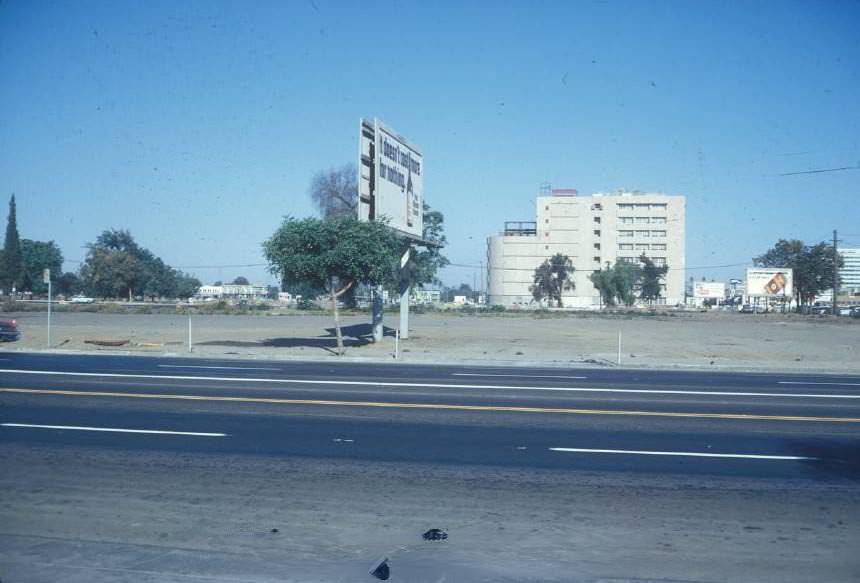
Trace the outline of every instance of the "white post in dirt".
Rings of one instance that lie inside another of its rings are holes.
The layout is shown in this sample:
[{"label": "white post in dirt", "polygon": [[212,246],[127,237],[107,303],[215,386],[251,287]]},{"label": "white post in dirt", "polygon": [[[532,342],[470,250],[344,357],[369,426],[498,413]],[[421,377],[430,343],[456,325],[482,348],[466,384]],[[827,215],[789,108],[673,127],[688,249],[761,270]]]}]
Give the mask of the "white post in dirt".
[{"label": "white post in dirt", "polygon": [[191,312],[189,308],[188,315],[188,351],[189,353],[193,352],[192,333],[192,327]]},{"label": "white post in dirt", "polygon": [[622,333],[620,329],[618,332],[618,338],[617,361],[617,365],[620,366],[622,361],[622,355],[621,357],[622,349]]},{"label": "white post in dirt", "polygon": [[400,265],[401,269],[400,296],[400,337],[405,340],[409,338],[409,305],[410,287],[408,279],[405,272],[405,268],[409,260],[411,248],[407,248],[401,258]]},{"label": "white post in dirt", "polygon": [[395,351],[394,356],[395,360],[399,360],[399,347],[400,331],[398,328],[395,332]]},{"label": "white post in dirt", "polygon": [[43,271],[43,282],[47,284],[48,288],[48,301],[47,324],[47,348],[50,349],[52,345],[52,332],[51,328],[52,322],[52,287],[50,275],[50,269],[46,268]]}]

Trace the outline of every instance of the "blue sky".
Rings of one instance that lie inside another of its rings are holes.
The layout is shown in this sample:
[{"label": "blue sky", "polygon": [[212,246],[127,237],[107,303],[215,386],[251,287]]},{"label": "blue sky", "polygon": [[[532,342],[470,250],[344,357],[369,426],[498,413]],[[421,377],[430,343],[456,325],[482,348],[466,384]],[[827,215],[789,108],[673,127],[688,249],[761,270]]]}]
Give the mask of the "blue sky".
[{"label": "blue sky", "polygon": [[[505,220],[534,220],[534,198],[542,182],[590,193],[625,188],[687,195],[687,266],[694,267],[743,263],[783,236],[818,242],[839,228],[846,244],[860,246],[859,170],[790,176],[786,172],[860,165],[860,2],[391,2],[35,2],[6,0],[0,4],[0,200],[16,193],[21,237],[57,241],[68,260],[81,260],[85,245],[106,228],[129,228],[138,241],[175,266],[262,264],[260,245],[284,217],[313,214],[306,188],[314,171],[356,161],[358,118],[378,116],[422,148],[426,167],[425,198],[445,214],[452,262],[473,266],[485,257],[485,237],[497,233]],[[268,282],[265,267],[207,269],[189,268],[205,281],[242,275]],[[740,274],[743,267],[690,269],[689,276],[725,277]],[[445,283],[472,282],[476,270],[466,267],[445,270]]]}]

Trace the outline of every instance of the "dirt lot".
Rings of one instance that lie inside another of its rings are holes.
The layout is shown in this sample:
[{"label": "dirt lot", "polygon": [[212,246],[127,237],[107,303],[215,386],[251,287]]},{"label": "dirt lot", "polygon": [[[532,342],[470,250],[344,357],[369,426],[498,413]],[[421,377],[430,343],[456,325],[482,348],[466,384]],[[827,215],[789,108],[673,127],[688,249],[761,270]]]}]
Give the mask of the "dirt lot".
[{"label": "dirt lot", "polygon": [[[411,338],[401,344],[403,362],[478,362],[514,364],[588,364],[616,366],[619,331],[622,337],[622,366],[734,368],[759,370],[807,370],[860,373],[860,320],[851,318],[809,317],[790,315],[757,315],[720,312],[704,313],[679,312],[661,315],[552,314],[548,315],[512,314],[467,315],[452,313],[413,314],[410,323]],[[192,320],[194,354],[204,356],[236,356],[256,358],[333,358],[334,337],[330,316],[301,314],[297,315],[195,315]],[[69,312],[54,314],[53,345],[60,350],[117,350],[126,352],[188,354],[188,317],[175,314],[113,314]],[[380,344],[369,343],[368,315],[347,316],[342,319],[350,357],[393,359],[396,314],[386,314],[386,339]],[[18,343],[2,345],[1,350],[29,350],[46,348],[46,314],[40,311],[3,315],[17,318],[24,336]],[[129,340],[122,348],[106,349],[90,344],[86,340]]]}]

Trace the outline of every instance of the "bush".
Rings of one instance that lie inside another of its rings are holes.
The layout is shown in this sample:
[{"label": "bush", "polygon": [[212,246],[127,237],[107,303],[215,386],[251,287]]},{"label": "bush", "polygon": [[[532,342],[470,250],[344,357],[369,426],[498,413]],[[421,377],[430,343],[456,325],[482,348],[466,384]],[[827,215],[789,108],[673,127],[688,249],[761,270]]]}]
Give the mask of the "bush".
[{"label": "bush", "polygon": [[506,307],[502,305],[493,305],[489,306],[488,311],[492,313],[502,313],[507,311]]}]

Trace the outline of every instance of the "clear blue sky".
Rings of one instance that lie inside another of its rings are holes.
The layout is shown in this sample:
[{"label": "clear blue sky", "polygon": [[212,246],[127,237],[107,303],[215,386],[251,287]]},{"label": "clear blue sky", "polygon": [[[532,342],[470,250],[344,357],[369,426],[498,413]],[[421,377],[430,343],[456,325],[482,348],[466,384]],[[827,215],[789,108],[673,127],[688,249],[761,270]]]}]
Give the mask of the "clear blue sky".
[{"label": "clear blue sky", "polygon": [[[285,215],[304,216],[313,212],[306,189],[315,170],[356,161],[358,118],[378,116],[421,147],[425,156],[427,201],[445,213],[451,261],[474,265],[485,257],[485,238],[501,229],[504,220],[534,220],[534,198],[542,181],[588,193],[625,188],[687,195],[687,263],[690,267],[743,263],[783,236],[818,242],[839,228],[848,244],[860,245],[860,170],[781,177],[782,172],[860,165],[860,2],[831,2],[415,2],[39,2],[4,0],[0,5],[0,200],[17,194],[21,237],[57,241],[68,260],[81,260],[85,245],[107,227],[127,228],[143,244],[175,266],[263,263],[259,246]],[[270,279],[261,268],[189,269],[205,281],[242,275],[261,282]],[[446,283],[473,282],[473,268],[450,268],[442,275]],[[724,277],[742,273],[738,268],[693,270],[691,276]]]}]

